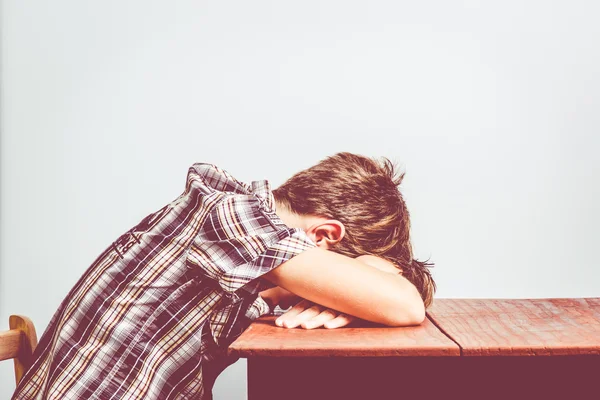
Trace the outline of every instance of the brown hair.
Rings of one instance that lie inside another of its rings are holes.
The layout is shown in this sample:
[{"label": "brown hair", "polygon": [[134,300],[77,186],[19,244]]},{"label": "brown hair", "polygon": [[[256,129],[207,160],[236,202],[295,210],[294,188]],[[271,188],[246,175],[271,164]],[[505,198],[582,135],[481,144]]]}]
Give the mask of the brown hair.
[{"label": "brown hair", "polygon": [[300,215],[315,215],[338,220],[345,225],[346,231],[344,238],[330,250],[352,257],[369,254],[381,257],[393,263],[402,270],[402,275],[415,285],[421,295],[426,308],[432,304],[436,286],[429,270],[434,264],[414,259],[410,239],[410,226],[409,213],[399,188],[405,174],[398,174],[396,167],[389,159],[382,157],[382,161],[346,152],[341,152],[325,159],[313,166],[294,175],[282,185],[273,191],[276,201],[288,210]]}]

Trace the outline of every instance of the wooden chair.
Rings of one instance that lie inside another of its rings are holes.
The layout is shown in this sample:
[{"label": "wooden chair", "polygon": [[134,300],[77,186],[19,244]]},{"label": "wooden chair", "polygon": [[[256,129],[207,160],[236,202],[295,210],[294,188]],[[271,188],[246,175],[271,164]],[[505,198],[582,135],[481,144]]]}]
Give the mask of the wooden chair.
[{"label": "wooden chair", "polygon": [[14,364],[15,376],[17,385],[31,364],[33,353],[37,345],[37,337],[34,325],[30,319],[24,316],[16,315],[12,315],[9,319],[9,326],[10,330],[6,331],[0,331],[0,361],[8,359],[14,359]]}]

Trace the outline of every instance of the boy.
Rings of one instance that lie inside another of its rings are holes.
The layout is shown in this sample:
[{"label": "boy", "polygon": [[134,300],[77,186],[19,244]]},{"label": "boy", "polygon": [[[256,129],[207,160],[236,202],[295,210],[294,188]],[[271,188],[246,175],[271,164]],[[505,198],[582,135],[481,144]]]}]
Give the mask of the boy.
[{"label": "boy", "polygon": [[266,179],[245,184],[214,165],[199,163],[189,169],[184,193],[121,236],[95,260],[61,304],[36,348],[32,365],[18,386],[12,399],[210,399],[213,382],[221,371],[235,360],[226,356],[226,348],[255,318],[273,311],[274,306],[291,305],[296,295],[320,306],[303,303],[278,318],[281,326],[338,327],[347,324],[352,316],[392,326],[421,324],[436,289],[426,264],[413,260],[409,237],[408,213],[397,187],[403,176],[396,177],[389,159],[381,165],[370,158],[341,152],[296,175],[272,192]]}]

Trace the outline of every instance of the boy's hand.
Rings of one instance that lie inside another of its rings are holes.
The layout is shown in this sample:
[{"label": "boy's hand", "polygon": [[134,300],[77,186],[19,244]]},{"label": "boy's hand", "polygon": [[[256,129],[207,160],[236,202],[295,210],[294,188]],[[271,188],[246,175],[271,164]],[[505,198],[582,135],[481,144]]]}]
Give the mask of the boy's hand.
[{"label": "boy's hand", "polygon": [[311,329],[318,328],[322,326],[329,329],[338,328],[345,326],[349,324],[356,319],[356,317],[333,310],[306,300],[302,300],[288,311],[284,314],[277,318],[275,322],[277,326],[288,328],[294,328],[300,325],[303,329]]}]

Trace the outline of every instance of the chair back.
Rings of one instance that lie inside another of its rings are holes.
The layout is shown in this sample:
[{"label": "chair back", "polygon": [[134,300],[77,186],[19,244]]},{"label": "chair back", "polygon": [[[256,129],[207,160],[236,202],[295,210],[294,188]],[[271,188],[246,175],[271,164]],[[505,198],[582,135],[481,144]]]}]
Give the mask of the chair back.
[{"label": "chair back", "polygon": [[12,315],[9,319],[9,326],[10,330],[4,331],[0,331],[0,361],[10,359],[14,359],[14,364],[15,376],[17,385],[31,364],[33,358],[32,356],[37,344],[37,337],[34,325],[30,319],[24,316],[16,315]]}]

